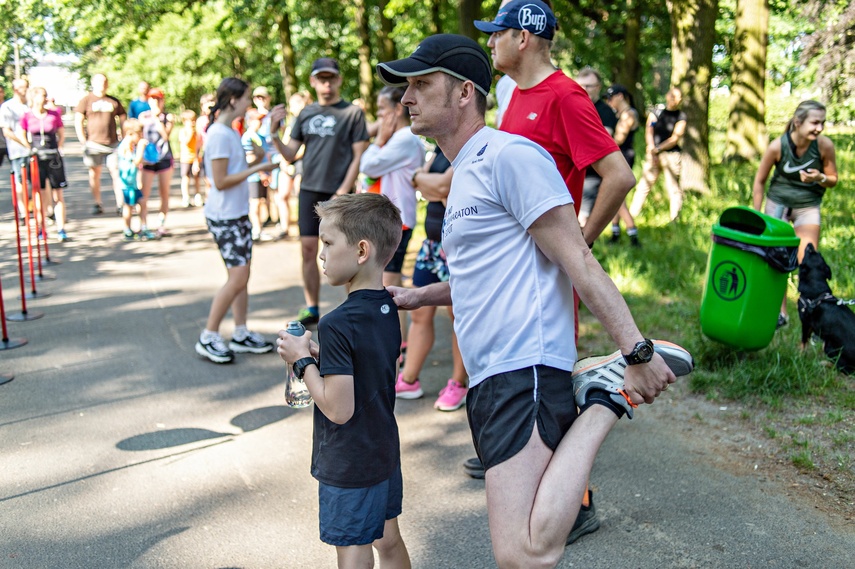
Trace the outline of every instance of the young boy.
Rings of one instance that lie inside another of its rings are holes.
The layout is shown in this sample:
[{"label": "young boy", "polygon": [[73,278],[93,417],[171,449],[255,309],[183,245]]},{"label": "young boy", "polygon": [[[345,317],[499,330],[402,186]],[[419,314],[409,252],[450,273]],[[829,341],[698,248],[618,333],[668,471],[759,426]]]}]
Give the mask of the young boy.
[{"label": "young boy", "polygon": [[[196,113],[190,109],[181,112],[182,126],[179,134],[180,154],[179,152],[181,180],[182,204],[186,209],[192,205],[201,206],[202,202],[200,171],[198,155],[199,155],[199,137],[196,131]],[[191,181],[194,186],[193,200],[191,202],[190,189]]]},{"label": "young boy", "polygon": [[394,413],[396,365],[401,339],[396,303],[382,285],[383,270],[396,251],[401,235],[400,211],[384,196],[375,194],[350,194],[317,204],[315,210],[320,219],[323,271],[333,286],[346,286],[348,300],[320,320],[318,329],[321,345],[310,342],[311,332],[299,337],[280,330],[277,351],[285,361],[294,363],[295,373],[303,378],[315,402],[314,437],[311,473],[319,482],[319,512],[321,541],[336,546],[339,567],[373,567],[372,545],[379,552],[381,568],[410,568],[409,556],[398,527],[397,517],[401,514],[402,494],[399,435]]},{"label": "young boy", "polygon": [[[142,139],[143,129],[142,123],[136,119],[127,119],[123,125],[123,139],[117,150],[119,178],[124,200],[122,210],[122,215],[124,223],[123,237],[124,241],[131,241],[138,237],[143,240],[152,240],[157,238],[156,234],[147,229],[147,209],[139,183],[139,169],[142,162],[146,141]],[[131,219],[134,208],[140,205],[139,214],[141,226],[139,233],[135,234],[131,227]]]},{"label": "young boy", "polygon": [[[271,241],[272,237],[262,232],[263,223],[262,214],[267,211],[267,189],[270,179],[270,174],[265,172],[258,172],[247,178],[250,188],[250,206],[249,217],[252,224],[252,241]],[[263,117],[256,109],[250,109],[246,115],[246,131],[241,137],[241,144],[246,152],[247,162],[251,165],[258,160],[253,151],[253,145],[258,146],[264,149],[265,155],[263,162],[270,161],[270,148],[268,142],[259,132],[262,126]]]}]

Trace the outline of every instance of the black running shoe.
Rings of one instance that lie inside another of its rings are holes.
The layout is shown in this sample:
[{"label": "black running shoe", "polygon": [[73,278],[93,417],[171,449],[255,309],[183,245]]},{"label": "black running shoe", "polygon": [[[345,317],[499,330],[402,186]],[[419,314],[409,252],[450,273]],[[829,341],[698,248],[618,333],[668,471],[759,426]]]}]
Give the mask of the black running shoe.
[{"label": "black running shoe", "polygon": [[97,203],[93,205],[92,212],[93,215],[98,215],[103,214],[103,210],[101,205]]},{"label": "black running shoe", "polygon": [[253,353],[260,354],[269,352],[274,349],[274,345],[266,341],[262,335],[255,332],[250,331],[244,339],[240,340],[232,339],[229,344],[229,349],[237,353]]},{"label": "black running shoe", "polygon": [[222,337],[218,335],[204,343],[201,337],[194,347],[197,353],[215,363],[223,364],[232,362],[234,359],[234,354],[226,345]]},{"label": "black running shoe", "polygon": [[298,321],[305,326],[319,323],[319,314],[315,314],[307,308],[301,310],[296,319]]},{"label": "black running shoe", "polygon": [[588,488],[588,506],[582,505],[573,527],[566,541],[566,545],[570,545],[583,536],[599,530],[600,524],[592,498],[592,491]]},{"label": "black running shoe", "polygon": [[483,464],[477,456],[466,460],[463,464],[463,468],[467,475],[476,479],[484,479],[485,475],[485,469]]}]

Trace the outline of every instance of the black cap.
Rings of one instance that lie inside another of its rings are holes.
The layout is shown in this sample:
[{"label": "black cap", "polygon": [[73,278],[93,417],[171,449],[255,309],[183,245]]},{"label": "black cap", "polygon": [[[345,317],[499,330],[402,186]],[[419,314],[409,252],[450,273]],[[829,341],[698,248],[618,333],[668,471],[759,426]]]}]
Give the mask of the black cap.
[{"label": "black cap", "polygon": [[618,84],[614,84],[607,89],[605,96],[606,99],[610,98],[615,95],[620,94],[624,95],[628,99],[630,96],[630,92],[623,86]]},{"label": "black cap", "polygon": [[315,76],[320,73],[332,73],[338,75],[340,74],[339,66],[336,60],[331,58],[320,58],[315,60],[312,66],[311,76]]},{"label": "black cap", "polygon": [[510,28],[528,31],[547,40],[551,40],[557,27],[557,20],[550,7],[540,0],[513,0],[500,7],[494,20],[490,22],[478,20],[474,22],[475,27],[485,33],[493,33]]},{"label": "black cap", "polygon": [[422,41],[410,57],[377,65],[378,74],[384,83],[391,86],[407,86],[407,77],[418,76],[440,71],[464,81],[469,80],[475,84],[476,89],[486,96],[489,92],[492,82],[492,69],[487,55],[476,41],[464,36],[452,34],[439,34],[430,36]]}]

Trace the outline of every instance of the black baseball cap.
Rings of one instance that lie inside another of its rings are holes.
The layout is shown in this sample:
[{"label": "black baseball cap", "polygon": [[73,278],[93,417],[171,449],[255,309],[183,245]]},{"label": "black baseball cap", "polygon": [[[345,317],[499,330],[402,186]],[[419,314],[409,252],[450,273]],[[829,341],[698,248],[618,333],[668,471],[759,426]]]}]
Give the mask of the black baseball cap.
[{"label": "black baseball cap", "polygon": [[557,27],[557,20],[551,8],[540,0],[513,0],[500,8],[498,13],[492,22],[478,20],[474,22],[475,27],[481,31],[490,34],[510,28],[528,31],[547,40],[551,40],[554,36],[554,32]]},{"label": "black baseball cap", "polygon": [[487,96],[492,83],[492,70],[489,59],[485,52],[475,40],[464,36],[452,34],[437,34],[424,39],[408,58],[378,64],[376,68],[381,79],[387,85],[398,87],[407,87],[407,77],[419,76],[439,71],[459,79],[472,81],[478,91]]},{"label": "black baseball cap", "polygon": [[629,98],[630,94],[628,90],[623,86],[619,84],[614,84],[607,89],[606,93],[605,98],[610,98],[615,95],[620,94],[624,95],[625,97]]},{"label": "black baseball cap", "polygon": [[340,74],[339,66],[336,60],[331,58],[319,58],[313,62],[311,74],[313,77],[320,73],[332,73],[338,75]]}]

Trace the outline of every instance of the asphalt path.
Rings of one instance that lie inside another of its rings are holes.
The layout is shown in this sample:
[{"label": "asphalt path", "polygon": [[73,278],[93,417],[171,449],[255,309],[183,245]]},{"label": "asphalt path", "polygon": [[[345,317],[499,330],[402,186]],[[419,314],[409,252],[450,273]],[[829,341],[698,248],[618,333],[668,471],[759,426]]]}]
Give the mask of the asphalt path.
[{"label": "asphalt path", "polygon": [[[226,277],[218,253],[206,231],[201,209],[181,209],[177,176],[172,191],[171,236],[155,242],[122,242],[121,221],[108,207],[102,216],[92,216],[85,169],[72,139],[67,154],[70,243],[49,242],[51,257],[62,264],[42,268],[51,279],[37,283],[37,291],[51,295],[28,301],[28,312],[43,312],[39,320],[8,323],[9,338],[27,338],[27,346],[0,352],[0,373],[14,374],[14,380],[0,387],[0,567],[20,569],[209,568],[314,568],[335,566],[335,551],[318,540],[316,483],[309,474],[312,411],[286,409],[283,398],[284,367],[277,355],[239,355],[235,364],[217,366],[195,355],[194,345],[213,296]],[[676,418],[686,395],[677,389],[619,423],[602,448],[591,479],[603,528],[568,548],[560,568],[845,568],[855,566],[855,532],[850,524],[835,524],[772,476],[730,467],[726,450],[702,422]],[[415,568],[493,568],[482,481],[466,478],[459,465],[473,453],[464,411],[440,414],[431,405],[450,373],[449,321],[442,310],[437,315],[438,341],[421,377],[428,396],[419,401],[400,401],[396,409],[401,433],[405,497],[401,528]],[[254,249],[249,326],[271,337],[303,306],[297,241],[263,243]],[[7,313],[21,312],[7,164],[0,168],[0,274]],[[322,310],[329,310],[344,299],[344,291],[323,285]],[[222,330],[227,338],[233,325],[227,317]],[[110,204],[109,182],[105,176],[105,203]]]}]

